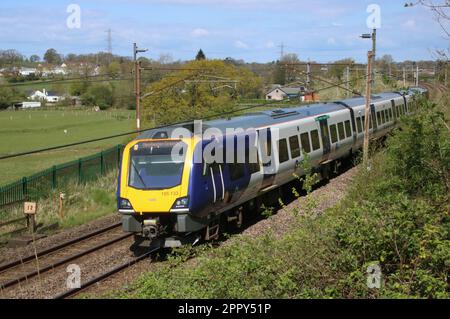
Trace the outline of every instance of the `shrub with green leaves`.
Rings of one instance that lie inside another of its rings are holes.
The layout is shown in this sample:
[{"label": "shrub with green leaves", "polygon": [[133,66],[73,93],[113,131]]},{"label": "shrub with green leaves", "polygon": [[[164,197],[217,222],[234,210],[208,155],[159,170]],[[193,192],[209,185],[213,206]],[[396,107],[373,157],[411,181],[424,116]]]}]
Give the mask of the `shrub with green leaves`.
[{"label": "shrub with green leaves", "polygon": [[[212,249],[190,250],[188,256],[197,255],[196,260],[186,262],[186,253],[171,257],[169,266],[162,265],[155,271],[145,274],[130,291],[118,295],[122,297],[153,298],[450,298],[448,276],[450,266],[449,182],[450,148],[450,138],[445,104],[439,106],[426,101],[420,101],[420,110],[416,116],[403,120],[400,127],[388,140],[386,149],[374,155],[370,172],[361,167],[350,188],[346,197],[340,204],[319,215],[314,214],[307,206],[305,214],[294,214],[294,222],[284,236],[276,236],[268,231],[265,235],[254,238],[241,235],[233,238],[231,244]],[[381,271],[381,284],[379,288],[370,288],[368,284],[368,265],[378,264]]]}]

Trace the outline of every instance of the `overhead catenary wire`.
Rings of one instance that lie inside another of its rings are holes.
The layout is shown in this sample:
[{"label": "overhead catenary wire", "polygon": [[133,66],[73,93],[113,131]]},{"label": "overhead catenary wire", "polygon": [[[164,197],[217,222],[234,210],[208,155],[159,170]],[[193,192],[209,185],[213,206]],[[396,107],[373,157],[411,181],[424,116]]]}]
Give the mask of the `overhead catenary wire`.
[{"label": "overhead catenary wire", "polygon": [[[125,136],[142,133],[143,132],[177,125],[184,124],[195,119],[188,119],[182,121],[171,123],[149,128],[121,133],[103,137],[76,142],[52,147],[43,148],[25,152],[21,152],[7,155],[0,156],[0,160],[2,160],[40,153],[50,151],[91,143]],[[216,117],[225,116],[239,112],[241,112],[252,109],[266,106],[271,105],[276,103],[280,103],[280,101],[275,100],[268,102],[254,105],[243,108],[234,109],[229,111],[214,114],[198,119],[199,120],[208,120]],[[313,92],[317,92],[331,88],[326,86],[326,88],[318,89]],[[339,86],[346,83],[342,82],[337,84],[334,82],[333,86]],[[304,96],[308,94],[308,93],[304,94],[300,94],[299,96]],[[367,73],[366,75],[362,77],[367,77]]]}]

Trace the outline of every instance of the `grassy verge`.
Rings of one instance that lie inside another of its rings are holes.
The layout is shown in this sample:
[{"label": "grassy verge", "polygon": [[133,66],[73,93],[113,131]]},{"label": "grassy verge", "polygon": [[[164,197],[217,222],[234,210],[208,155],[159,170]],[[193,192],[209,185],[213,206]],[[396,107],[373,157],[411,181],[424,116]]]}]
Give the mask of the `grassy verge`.
[{"label": "grassy verge", "polygon": [[[81,110],[64,109],[66,110],[38,110],[4,111],[0,112],[0,154],[9,154],[71,143],[130,131],[133,129],[133,112],[124,110],[116,110],[96,112],[87,109]],[[96,153],[113,146],[124,142],[131,137],[127,136],[78,146],[66,149],[24,156],[14,159],[0,161],[0,169],[2,173],[0,177],[0,186],[20,178],[50,167],[54,165],[63,163]]]},{"label": "grassy verge", "polygon": [[[115,195],[117,182],[117,171],[114,170],[96,180],[85,184],[71,183],[56,191],[52,191],[46,198],[38,200],[37,204],[38,210],[36,217],[38,224],[45,227],[51,225],[58,225],[45,232],[50,233],[56,229],[68,228],[84,224],[85,223],[116,212],[116,199]],[[23,216],[22,206],[8,211],[7,220]],[[65,198],[63,202],[63,208],[61,212],[59,197],[61,192],[65,193]],[[7,228],[2,230],[6,232]]]},{"label": "grassy verge", "polygon": [[[269,232],[262,237],[252,238],[241,235],[233,240],[233,244],[214,249],[204,247],[193,249],[187,247],[177,251],[169,260],[169,266],[165,265],[143,276],[128,291],[113,294],[114,297],[135,298],[449,298],[448,271],[450,264],[449,182],[450,160],[450,133],[444,124],[449,119],[440,111],[447,110],[445,102],[441,107],[423,101],[421,112],[413,118],[404,120],[401,129],[388,139],[386,150],[374,155],[370,172],[361,169],[346,197],[339,205],[317,216],[313,204],[305,215],[297,216],[291,231],[281,238]],[[198,258],[185,262],[192,254]]]}]

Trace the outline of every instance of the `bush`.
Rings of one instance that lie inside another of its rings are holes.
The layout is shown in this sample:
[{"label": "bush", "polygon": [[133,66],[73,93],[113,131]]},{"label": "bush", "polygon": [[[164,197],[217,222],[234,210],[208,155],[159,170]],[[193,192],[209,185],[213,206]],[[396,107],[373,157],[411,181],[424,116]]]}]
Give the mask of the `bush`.
[{"label": "bush", "polygon": [[[371,171],[360,170],[344,200],[337,206],[318,216],[314,214],[296,215],[290,231],[281,237],[270,233],[256,238],[239,235],[229,244],[213,250],[202,248],[192,249],[188,247],[177,251],[170,257],[168,266],[164,265],[142,277],[131,292],[123,293],[121,297],[154,298],[392,298],[449,298],[448,272],[450,260],[449,190],[448,185],[450,135],[446,126],[447,118],[435,104],[421,101],[421,110],[415,117],[404,120],[400,128],[387,142],[387,150],[374,155]],[[377,264],[381,271],[381,288],[368,288],[368,266]],[[198,255],[195,260],[186,262],[187,256]]]},{"label": "bush", "polygon": [[98,85],[93,85],[88,88],[86,93],[82,97],[83,103],[88,105],[95,106],[99,106],[102,110],[111,107],[113,103],[113,90],[109,84],[96,84]]}]

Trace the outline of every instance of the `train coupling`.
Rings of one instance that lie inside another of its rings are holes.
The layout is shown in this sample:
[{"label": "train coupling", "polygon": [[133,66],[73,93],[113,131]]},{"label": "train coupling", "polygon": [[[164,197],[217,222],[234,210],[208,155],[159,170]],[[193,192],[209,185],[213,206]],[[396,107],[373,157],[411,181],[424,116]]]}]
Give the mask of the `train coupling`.
[{"label": "train coupling", "polygon": [[150,239],[156,238],[160,235],[160,231],[159,218],[152,218],[148,219],[145,219],[143,222],[142,233],[144,237],[145,237],[152,238]]}]

